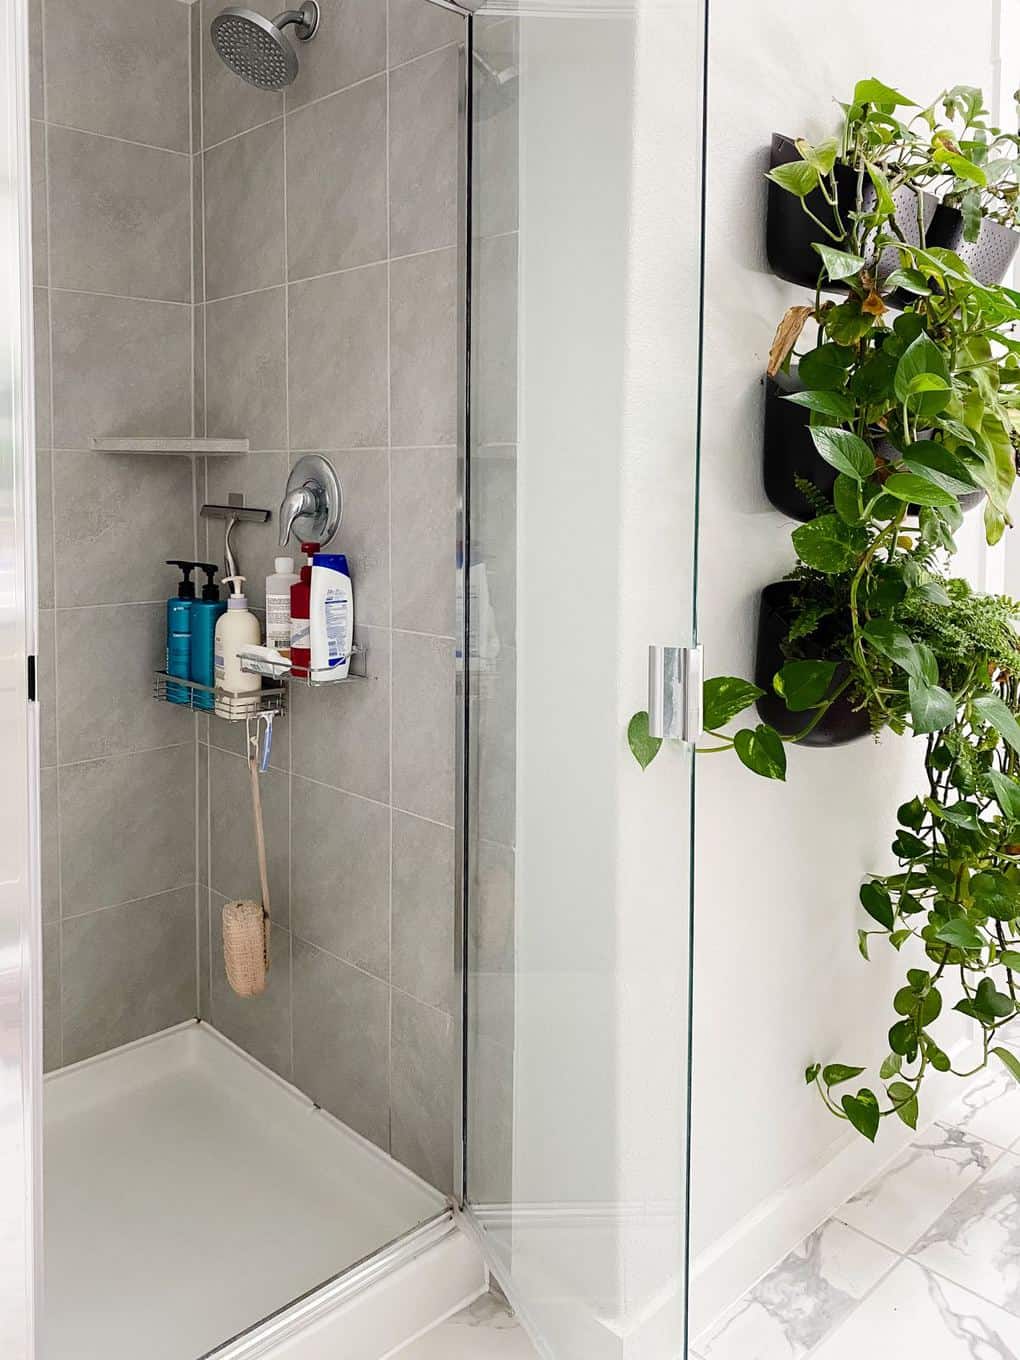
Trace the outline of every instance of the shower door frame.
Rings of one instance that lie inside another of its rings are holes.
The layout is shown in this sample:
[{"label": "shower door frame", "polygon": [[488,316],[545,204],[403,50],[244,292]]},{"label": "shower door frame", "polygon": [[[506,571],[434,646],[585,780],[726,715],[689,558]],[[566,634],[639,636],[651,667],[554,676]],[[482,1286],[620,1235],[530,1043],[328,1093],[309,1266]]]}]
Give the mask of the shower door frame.
[{"label": "shower door frame", "polygon": [[3,140],[1,150],[0,256],[6,275],[3,342],[7,355],[0,422],[9,432],[0,445],[0,657],[0,740],[6,761],[0,820],[5,829],[0,886],[0,1337],[11,1360],[35,1360],[38,1304],[41,1293],[42,922],[39,815],[39,715],[34,693],[37,644],[37,598],[32,281],[28,0],[7,0],[2,21],[0,63],[4,83]]}]

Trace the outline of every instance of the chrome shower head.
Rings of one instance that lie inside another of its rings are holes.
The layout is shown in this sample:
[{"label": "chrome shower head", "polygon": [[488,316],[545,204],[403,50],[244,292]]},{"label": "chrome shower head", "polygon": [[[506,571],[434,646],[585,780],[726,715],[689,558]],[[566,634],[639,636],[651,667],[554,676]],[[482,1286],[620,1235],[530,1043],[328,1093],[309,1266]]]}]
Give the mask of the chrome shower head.
[{"label": "chrome shower head", "polygon": [[214,49],[230,70],[256,88],[277,92],[294,81],[298,73],[299,63],[293,48],[282,32],[285,27],[293,25],[300,41],[307,41],[314,37],[319,25],[319,7],[315,0],[307,0],[299,10],[289,10],[270,20],[252,10],[241,7],[229,7],[213,18],[210,31]]}]

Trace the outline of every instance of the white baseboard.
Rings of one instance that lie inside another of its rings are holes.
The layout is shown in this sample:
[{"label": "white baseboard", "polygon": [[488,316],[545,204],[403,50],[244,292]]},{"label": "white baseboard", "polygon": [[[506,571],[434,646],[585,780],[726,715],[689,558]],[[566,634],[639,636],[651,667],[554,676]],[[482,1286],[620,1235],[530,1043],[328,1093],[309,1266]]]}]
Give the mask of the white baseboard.
[{"label": "white baseboard", "polygon": [[[825,1162],[813,1166],[775,1193],[692,1261],[690,1293],[690,1334],[695,1340],[735,1302],[845,1202],[897,1158],[917,1135],[898,1121],[885,1121],[877,1160],[875,1147],[860,1136],[851,1134]],[[948,1074],[934,1074],[926,1088],[926,1101],[930,1116],[923,1128],[943,1117],[961,1096],[960,1080]],[[977,1047],[967,1038],[952,1050],[954,1065],[977,1060]]]}]

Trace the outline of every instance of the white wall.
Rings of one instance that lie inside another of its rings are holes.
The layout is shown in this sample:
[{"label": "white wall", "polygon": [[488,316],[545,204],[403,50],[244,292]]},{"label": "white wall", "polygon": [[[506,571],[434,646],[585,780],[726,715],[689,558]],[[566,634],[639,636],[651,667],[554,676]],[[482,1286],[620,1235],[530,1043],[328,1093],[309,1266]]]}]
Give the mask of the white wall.
[{"label": "white wall", "polygon": [[[897,805],[916,791],[918,762],[909,740],[884,739],[836,749],[792,751],[787,784],[767,783],[744,771],[732,757],[702,757],[698,766],[695,1044],[694,1249],[713,1284],[701,1304],[709,1313],[773,1261],[740,1251],[743,1237],[769,1242],[777,1257],[794,1244],[761,1232],[763,1216],[794,1223],[796,1200],[807,1213],[826,1213],[825,1194],[839,1194],[837,1181],[825,1175],[854,1135],[826,1115],[801,1075],[809,1060],[882,1060],[894,981],[905,964],[895,956],[867,965],[856,953],[857,889],[864,873],[886,867]],[[771,0],[713,0],[711,26],[705,368],[699,621],[709,674],[751,675],[757,593],[791,566],[790,523],[766,502],[761,476],[762,376],[772,335],[785,308],[805,296],[769,275],[764,256],[765,169],[771,132],[822,138],[837,127],[835,100],[848,97],[857,78],[874,74],[924,102],[945,86],[966,81],[991,91],[995,9],[988,3],[962,9],[950,0],[930,0],[921,10],[915,0]],[[854,1148],[851,1174],[863,1179],[895,1149],[896,1130],[882,1130],[877,1149]],[[966,528],[966,572],[981,580],[983,551],[978,520]]]}]

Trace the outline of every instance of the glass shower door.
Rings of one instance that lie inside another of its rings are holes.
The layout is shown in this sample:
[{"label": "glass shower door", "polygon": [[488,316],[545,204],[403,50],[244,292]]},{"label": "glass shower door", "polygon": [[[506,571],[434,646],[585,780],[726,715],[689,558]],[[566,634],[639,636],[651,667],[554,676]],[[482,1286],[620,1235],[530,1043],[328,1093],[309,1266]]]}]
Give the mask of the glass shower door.
[{"label": "glass shower door", "polygon": [[547,1360],[675,1360],[685,1356],[692,751],[674,742],[643,772],[627,748],[628,719],[648,704],[648,644],[693,645],[700,345],[704,11],[696,0],[491,4],[484,0],[472,18],[468,412],[464,462],[463,853],[465,1027],[464,1200],[498,1276]]}]

